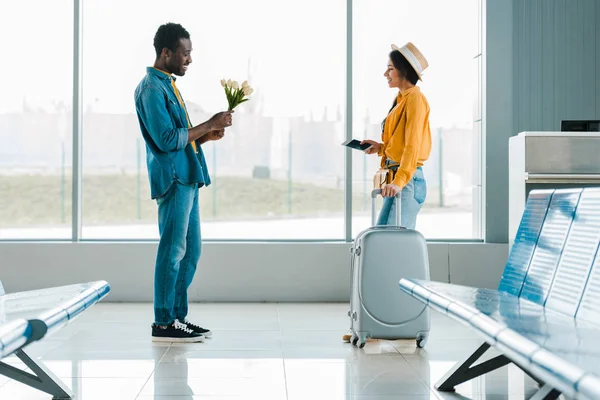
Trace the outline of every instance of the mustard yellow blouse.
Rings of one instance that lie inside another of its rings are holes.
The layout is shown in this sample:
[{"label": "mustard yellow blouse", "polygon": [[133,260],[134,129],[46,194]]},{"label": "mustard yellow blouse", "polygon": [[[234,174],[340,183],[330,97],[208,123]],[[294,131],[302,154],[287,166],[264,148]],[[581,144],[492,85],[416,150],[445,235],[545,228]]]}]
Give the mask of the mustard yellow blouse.
[{"label": "mustard yellow blouse", "polygon": [[385,122],[382,137],[383,142],[379,154],[382,158],[381,163],[382,168],[386,168],[386,159],[393,160],[399,166],[392,183],[402,188],[411,180],[418,166],[422,166],[429,157],[432,143],[429,121],[430,107],[425,97],[421,92],[419,87],[415,86],[398,94],[397,104],[388,115]]}]

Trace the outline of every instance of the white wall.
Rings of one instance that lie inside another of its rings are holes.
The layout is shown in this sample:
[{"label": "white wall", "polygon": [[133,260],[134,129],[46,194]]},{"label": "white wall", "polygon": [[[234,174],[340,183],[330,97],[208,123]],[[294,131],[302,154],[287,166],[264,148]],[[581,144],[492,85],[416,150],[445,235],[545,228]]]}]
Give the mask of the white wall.
[{"label": "white wall", "polygon": [[[190,301],[348,301],[350,264],[349,243],[206,243],[196,278],[190,290]],[[26,290],[93,280],[108,280],[112,291],[106,301],[152,301],[154,261],[157,243],[100,243],[0,243],[0,277],[7,292]],[[495,288],[499,281],[507,256],[507,244],[488,244],[430,243],[429,248],[431,279],[435,280],[482,287]]]}]

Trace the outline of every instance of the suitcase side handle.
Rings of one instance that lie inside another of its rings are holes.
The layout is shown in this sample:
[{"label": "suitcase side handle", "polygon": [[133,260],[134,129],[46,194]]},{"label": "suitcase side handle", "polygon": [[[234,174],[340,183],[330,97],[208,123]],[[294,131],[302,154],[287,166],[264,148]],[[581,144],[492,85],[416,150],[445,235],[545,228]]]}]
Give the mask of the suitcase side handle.
[{"label": "suitcase side handle", "polygon": [[[372,203],[372,226],[375,226],[376,220],[376,199],[378,195],[381,195],[383,189],[375,189],[371,191]],[[401,190],[395,195],[396,213],[396,226],[401,226]]]}]

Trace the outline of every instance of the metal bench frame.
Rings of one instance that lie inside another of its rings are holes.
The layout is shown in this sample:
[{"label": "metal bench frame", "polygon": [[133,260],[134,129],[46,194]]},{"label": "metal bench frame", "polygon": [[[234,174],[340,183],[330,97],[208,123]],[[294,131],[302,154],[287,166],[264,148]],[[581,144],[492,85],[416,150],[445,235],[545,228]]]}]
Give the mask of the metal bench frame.
[{"label": "metal bench frame", "polygon": [[[107,295],[110,290],[108,283],[104,281],[98,281],[85,284],[74,285],[17,293],[6,295],[0,281],[0,299],[6,302],[6,298],[10,299],[7,312],[11,319],[0,326],[0,374],[46,393],[52,395],[54,400],[74,399],[73,392],[40,361],[28,355],[25,349],[30,343],[41,340],[54,332],[59,330],[75,319],[85,310],[95,304]],[[2,358],[13,354],[24,363],[32,372],[26,371],[1,361]],[[10,300],[14,303],[11,307]]]},{"label": "metal bench frame", "polygon": [[[465,361],[459,362],[436,383],[436,390],[453,392],[457,385],[513,363],[538,382],[541,388],[530,398],[536,400],[554,400],[564,393],[570,396],[600,396],[600,380],[596,374],[552,351],[544,339],[541,344],[533,342],[523,334],[534,334],[546,338],[544,328],[556,328],[556,322],[564,322],[567,332],[581,332],[578,323],[586,323],[585,329],[595,335],[596,327],[600,339],[600,327],[596,318],[600,313],[600,305],[593,301],[594,295],[586,296],[587,291],[594,292],[600,289],[600,189],[596,188],[579,189],[539,190],[530,193],[517,235],[497,291],[409,279],[400,279],[400,286],[403,291],[434,309],[474,329],[486,339]],[[519,323],[530,321],[525,317],[521,320],[519,308],[525,306],[542,311],[541,319],[532,318],[535,324],[520,335]],[[502,353],[486,361],[476,364],[492,346]],[[517,313],[503,318],[501,309],[514,307]],[[552,318],[554,326],[550,326],[545,318]],[[573,294],[565,290],[570,284],[573,288]],[[507,321],[512,321],[516,327],[511,326]],[[595,237],[588,232],[598,232]]]}]

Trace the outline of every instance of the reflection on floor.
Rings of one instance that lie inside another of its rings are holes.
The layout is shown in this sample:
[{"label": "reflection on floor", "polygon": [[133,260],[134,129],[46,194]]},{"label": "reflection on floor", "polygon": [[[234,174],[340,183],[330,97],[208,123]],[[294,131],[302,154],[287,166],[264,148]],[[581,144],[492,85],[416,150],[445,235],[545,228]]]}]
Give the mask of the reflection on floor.
[{"label": "reflection on floor", "polygon": [[[457,360],[462,360],[481,344],[481,340],[467,329],[436,313],[432,313],[432,332],[425,349],[417,349],[414,341],[369,341],[362,350],[339,340],[348,327],[347,304],[191,304],[190,319],[213,330],[213,338],[198,344],[153,344],[150,340],[152,304],[130,303],[123,304],[103,303],[95,306],[66,328],[45,341],[30,346],[30,354],[42,357],[48,367],[70,387],[80,400],[111,399],[167,400],[218,399],[334,400],[451,399],[527,399],[535,390],[537,384],[515,366],[505,367],[486,377],[473,380],[458,387],[456,393],[441,394],[432,387]],[[0,376],[0,399],[51,399],[47,395]],[[18,359],[10,358],[9,363],[18,365]]]}]

